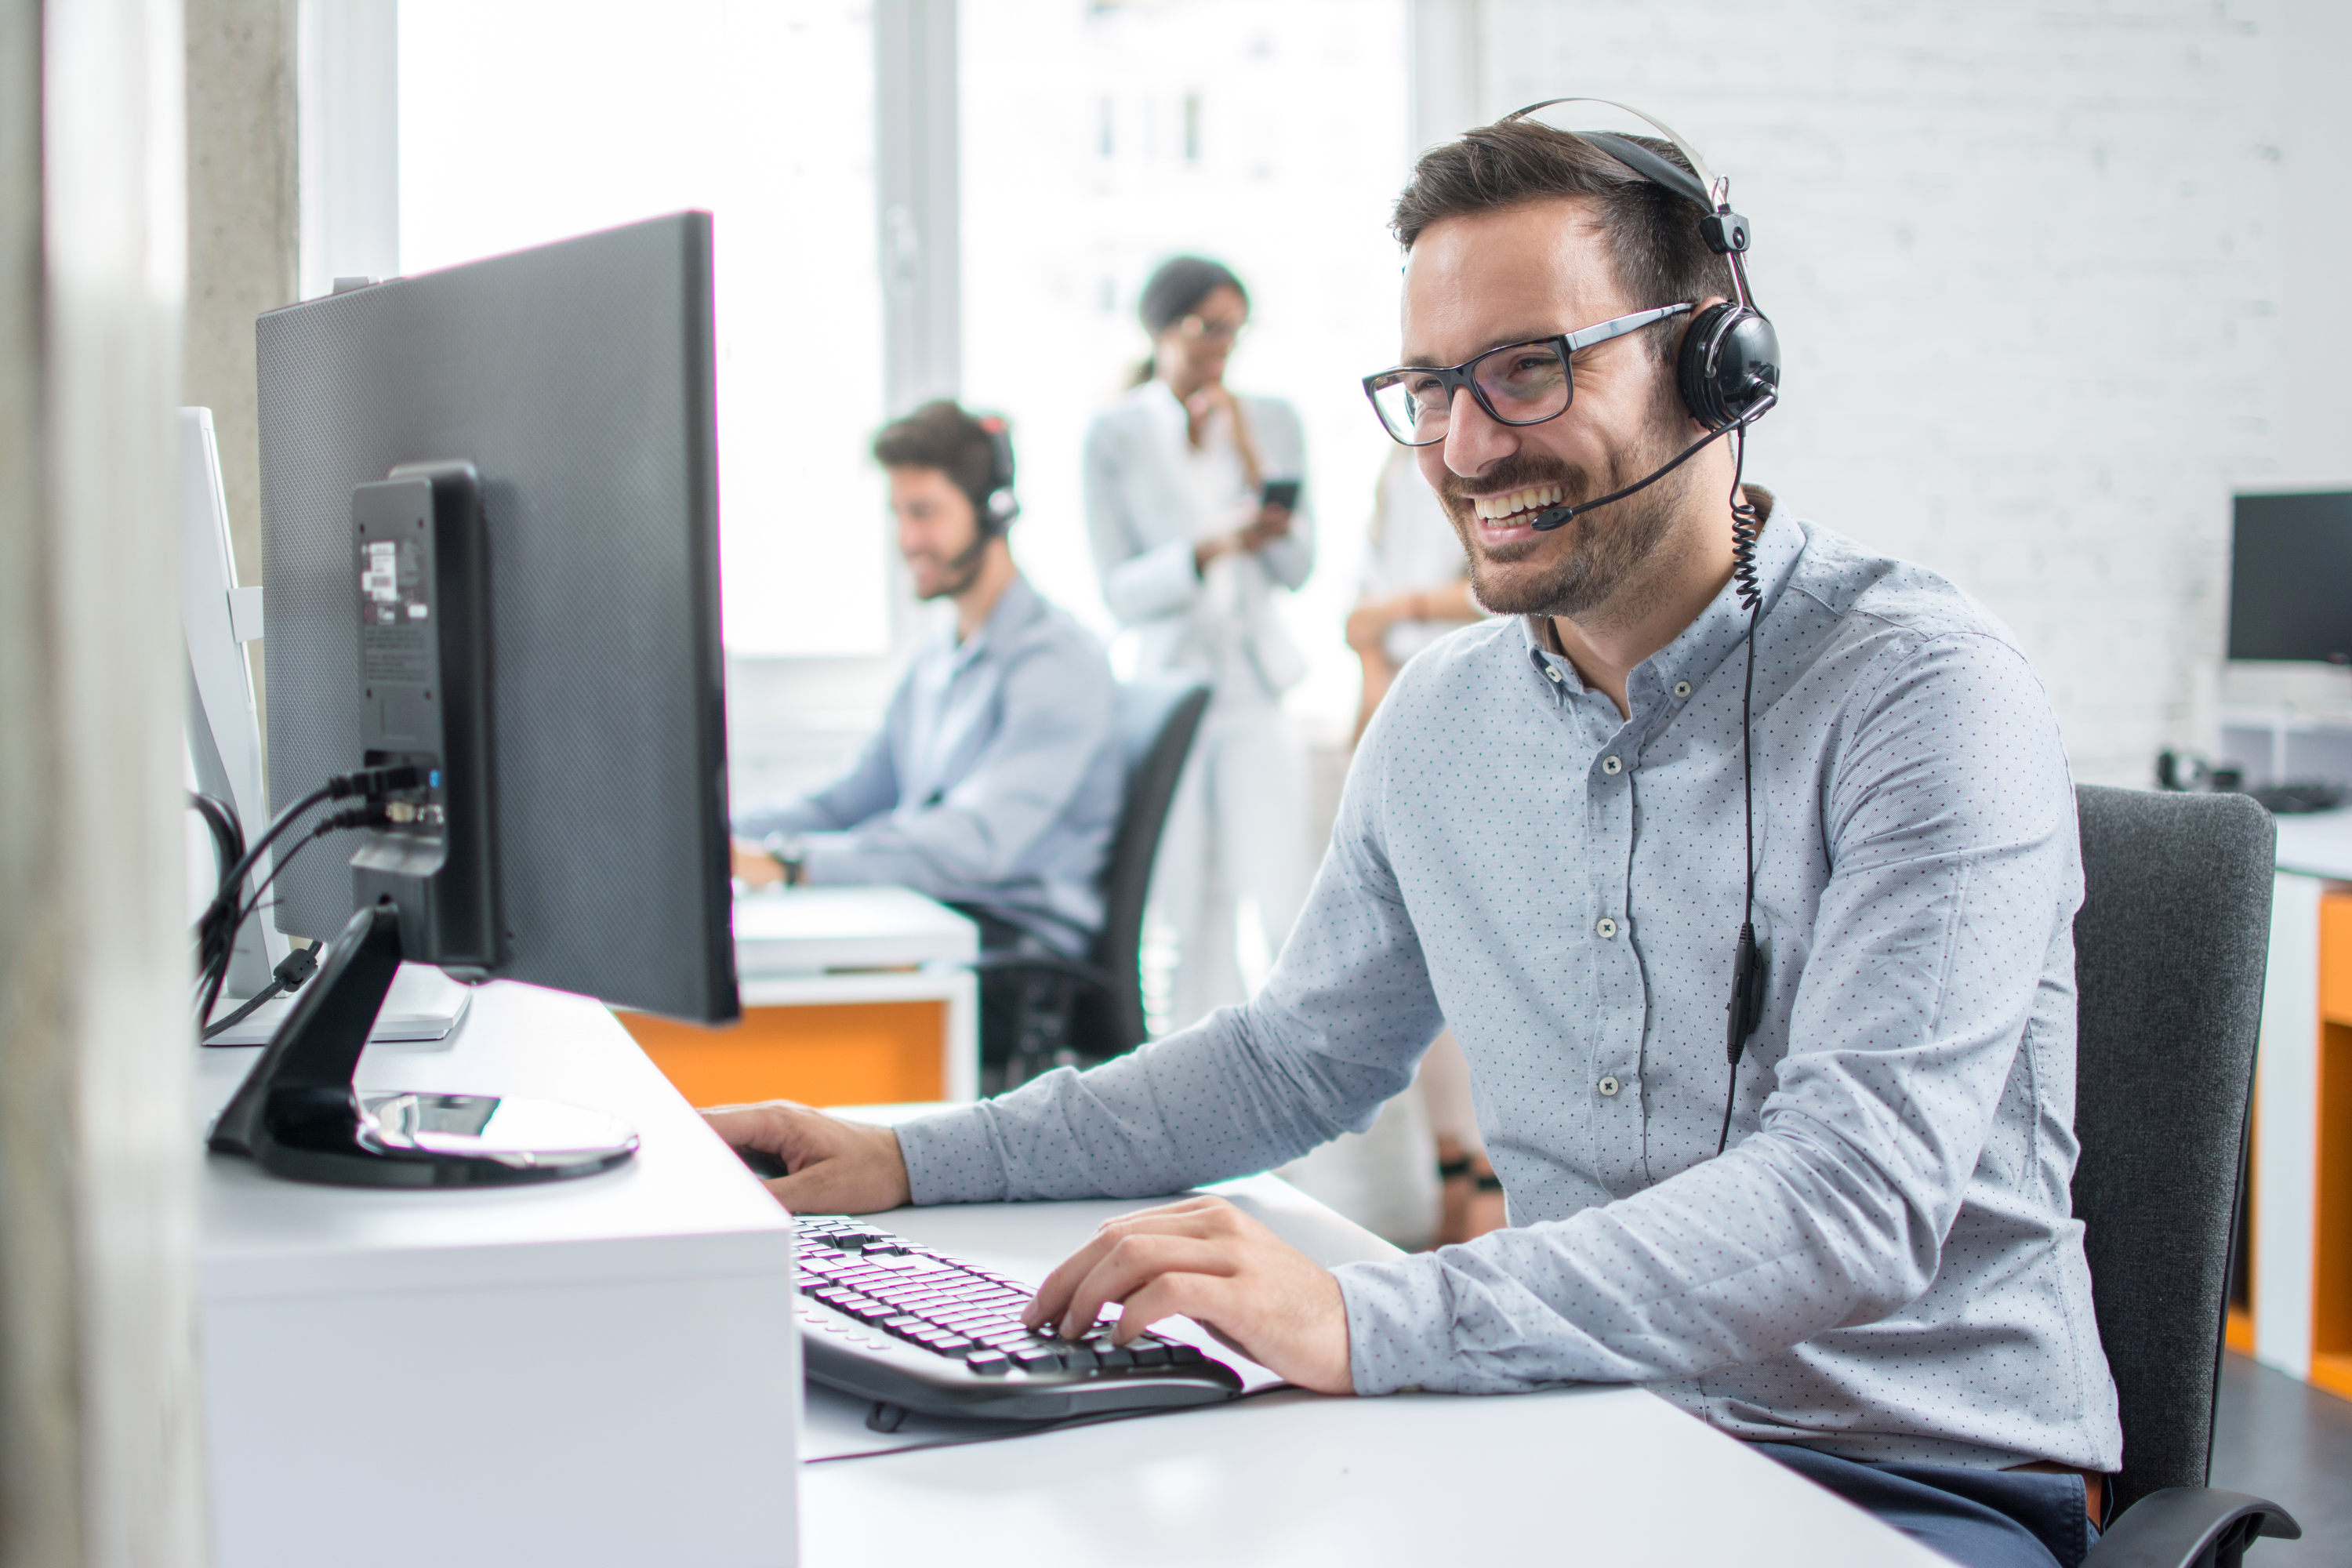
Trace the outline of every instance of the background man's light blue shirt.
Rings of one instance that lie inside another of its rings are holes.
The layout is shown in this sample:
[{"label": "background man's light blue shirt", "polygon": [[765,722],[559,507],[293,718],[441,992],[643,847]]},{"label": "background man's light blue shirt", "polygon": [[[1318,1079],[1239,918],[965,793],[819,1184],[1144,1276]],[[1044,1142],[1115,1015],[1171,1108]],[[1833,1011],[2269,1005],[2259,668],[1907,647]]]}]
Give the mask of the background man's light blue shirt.
[{"label": "background man's light blue shirt", "polygon": [[925,646],[895,691],[882,725],[842,779],[800,801],[737,816],[736,831],[752,838],[777,833],[803,834],[806,880],[812,884],[896,884],[997,913],[1067,955],[1085,957],[1103,920],[1099,879],[1121,804],[1125,778],[1114,728],[1115,681],[1100,643],[1016,574],[981,628],[959,644],[951,626]]},{"label": "background man's light blue shirt", "polygon": [[2033,1459],[2112,1471],[2122,1440],[2068,1187],[2075,1159],[2073,916],[2082,889],[2071,782],[2046,693],[2008,634],[1944,580],[1782,515],[1764,529],[1755,721],[1759,936],[1770,962],[1769,1003],[1739,1072],[1729,1153],[1713,1159],[1727,1085],[1725,1009],[1742,897],[1739,718],[1747,620],[1729,590],[1629,679],[1630,719],[1549,649],[1540,622],[1495,621],[1451,635],[1408,665],[1364,737],[1317,887],[1265,988],[1252,1001],[1082,1076],[1059,1070],[1003,1099],[908,1123],[900,1132],[916,1202],[1155,1194],[1275,1165],[1373,1117],[1447,1022],[1469,1058],[1481,1126],[1507,1193],[1511,1226],[1459,1247],[1340,1269],[1356,1388],[1511,1392],[1560,1380],[1642,1382],[1727,1432],[1864,1458],[1998,1467]]}]

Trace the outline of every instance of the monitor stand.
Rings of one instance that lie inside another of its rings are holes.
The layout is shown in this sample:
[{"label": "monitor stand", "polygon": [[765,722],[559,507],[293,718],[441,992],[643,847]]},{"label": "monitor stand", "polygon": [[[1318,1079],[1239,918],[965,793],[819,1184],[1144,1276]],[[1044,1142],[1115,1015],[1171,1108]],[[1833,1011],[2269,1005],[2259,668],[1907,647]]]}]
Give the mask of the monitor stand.
[{"label": "monitor stand", "polygon": [[634,1154],[639,1140],[629,1125],[608,1114],[554,1103],[503,1097],[415,1091],[361,1094],[352,1080],[368,1037],[403,957],[397,906],[388,898],[353,914],[211,1131],[207,1144],[215,1152],[248,1155],[271,1173],[299,1181],[357,1186],[444,1187],[542,1182],[591,1174],[615,1166]]}]

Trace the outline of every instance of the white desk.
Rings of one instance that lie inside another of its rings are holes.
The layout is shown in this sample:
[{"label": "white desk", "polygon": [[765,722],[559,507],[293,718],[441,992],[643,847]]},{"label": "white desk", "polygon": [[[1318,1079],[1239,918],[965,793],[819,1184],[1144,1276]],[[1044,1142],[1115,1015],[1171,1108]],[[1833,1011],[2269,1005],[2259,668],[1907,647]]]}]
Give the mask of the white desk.
[{"label": "white desk", "polygon": [[[362,1085],[541,1095],[623,1115],[642,1135],[640,1153],[616,1171],[580,1180],[500,1189],[414,1192],[345,1189],[280,1182],[235,1156],[208,1155],[204,1178],[199,1286],[216,1561],[226,1568],[494,1564],[790,1563],[795,1461],[785,1418],[800,1390],[788,1217],[653,1068],[604,1007],[580,998],[503,984],[482,988],[448,1047],[373,1047],[362,1063]],[[227,1099],[257,1051],[205,1050],[199,1103],[206,1121]]]},{"label": "white desk", "polygon": [[734,900],[734,932],[739,975],[745,979],[815,974],[835,970],[882,969],[940,963],[969,965],[979,953],[978,931],[974,922],[929,898],[902,887],[879,886],[770,889]]},{"label": "white desk", "polygon": [[948,1100],[976,1100],[979,1089],[978,990],[971,965],[979,952],[978,929],[971,920],[920,894],[897,886],[772,889],[737,898],[734,904],[734,931],[740,994],[744,1007],[856,1005],[907,1002],[937,1002],[946,1007],[940,1084]]},{"label": "white desk", "polygon": [[[2278,816],[2273,915],[2254,1098],[2252,1277],[2253,1353],[2265,1363],[2307,1381],[2314,1377],[2322,1247],[2319,1205],[2323,1061],[2321,901],[2330,884],[2352,881],[2352,810]],[[2323,1362],[2320,1374],[2340,1393],[2348,1391]]]},{"label": "white desk", "polygon": [[[1204,1565],[1223,1568],[1585,1562],[1653,1564],[1869,1564],[1875,1568],[1950,1568],[1947,1561],[1645,1391],[1595,1387],[1496,1399],[1416,1395],[1352,1401],[1284,1391],[1227,1405],[980,1443],[804,1465],[801,1497],[803,1568],[874,1563]],[[979,1205],[877,1215],[888,1229],[1026,1278],[1040,1278],[1107,1217],[1143,1203]],[[1270,1176],[1246,1184],[1253,1210],[1295,1245],[1328,1262],[1394,1250]]]}]

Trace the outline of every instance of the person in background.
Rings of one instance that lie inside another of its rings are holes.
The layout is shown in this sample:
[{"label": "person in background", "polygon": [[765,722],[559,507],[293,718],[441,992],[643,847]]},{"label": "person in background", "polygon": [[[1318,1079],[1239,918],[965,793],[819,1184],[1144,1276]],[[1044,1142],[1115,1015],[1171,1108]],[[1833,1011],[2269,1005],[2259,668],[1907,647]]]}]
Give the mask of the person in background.
[{"label": "person in background", "polygon": [[1444,635],[1484,616],[1469,593],[1467,558],[1438,498],[1422,476],[1409,448],[1393,449],[1377,484],[1358,603],[1345,624],[1345,637],[1362,665],[1362,693],[1354,735],[1359,740],[1397,672],[1408,659]]},{"label": "person in background", "polygon": [[[1014,564],[1005,535],[1013,516],[1012,447],[1001,421],[981,421],[950,401],[936,401],[884,427],[872,452],[887,471],[898,546],[919,599],[950,601],[955,619],[923,647],[894,692],[883,724],[842,778],[806,797],[737,817],[732,871],[745,885],[901,884],[949,903],[979,923],[983,951],[1045,951],[1084,960],[1103,920],[1099,881],[1120,805],[1124,773],[1112,721],[1116,685],[1101,645],[1068,615],[1040,598]],[[982,1079],[1000,1080],[1020,1024],[1022,980],[982,975]]]},{"label": "person in background", "polygon": [[1223,381],[1228,359],[1249,315],[1248,296],[1235,275],[1214,261],[1182,256],[1164,263],[1145,285],[1139,310],[1154,348],[1139,384],[1091,424],[1084,447],[1085,492],[1089,536],[1107,605],[1122,625],[1139,631],[1138,675],[1197,677],[1214,692],[1167,820],[1153,879],[1154,911],[1179,944],[1170,1023],[1180,1027],[1247,994],[1240,962],[1239,906],[1253,905],[1268,955],[1280,949],[1304,901],[1311,873],[1303,750],[1280,708],[1281,694],[1305,674],[1305,660],[1280,625],[1278,596],[1302,584],[1313,567],[1313,542],[1296,488],[1305,470],[1301,421],[1285,401],[1234,394]]},{"label": "person in background", "polygon": [[[1412,448],[1392,447],[1377,486],[1358,604],[1346,623],[1345,636],[1362,665],[1362,693],[1354,735],[1359,740],[1400,669],[1408,660],[1444,635],[1484,616],[1469,593],[1469,561],[1443,504],[1423,478]],[[1506,1224],[1504,1195],[1478,1130],[1466,1059],[1450,1029],[1441,1032],[1419,1067],[1411,1093],[1420,1096],[1432,1136],[1442,1198],[1433,1245],[1446,1246],[1467,1241]]]}]

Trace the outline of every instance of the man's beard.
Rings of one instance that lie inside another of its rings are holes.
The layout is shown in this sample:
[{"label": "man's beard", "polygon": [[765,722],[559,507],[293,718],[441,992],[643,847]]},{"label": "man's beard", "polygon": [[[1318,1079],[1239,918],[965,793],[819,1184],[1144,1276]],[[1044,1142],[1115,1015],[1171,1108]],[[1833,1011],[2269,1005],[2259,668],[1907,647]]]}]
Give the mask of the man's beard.
[{"label": "man's beard", "polygon": [[985,553],[991,536],[983,530],[971,545],[944,563],[942,579],[930,592],[919,594],[919,598],[924,602],[955,597],[972,586],[983,569]]},{"label": "man's beard", "polygon": [[[1438,491],[1470,563],[1472,593],[1477,604],[1493,614],[1554,616],[1574,620],[1617,598],[1640,574],[1672,531],[1689,492],[1689,470],[1668,474],[1648,489],[1566,522],[1566,549],[1553,531],[1489,545],[1480,542],[1475,505],[1463,478],[1449,471]],[[1480,492],[1492,496],[1543,484],[1559,486],[1567,506],[1629,486],[1669,462],[1681,450],[1678,409],[1670,405],[1648,423],[1636,447],[1612,457],[1609,472],[1596,479],[1588,471],[1547,456],[1521,452],[1505,459],[1476,479]],[[1558,554],[1535,574],[1506,574],[1493,568],[1529,560],[1549,549]]]}]

